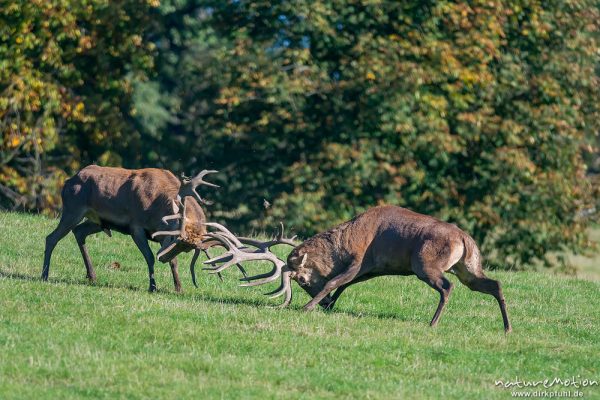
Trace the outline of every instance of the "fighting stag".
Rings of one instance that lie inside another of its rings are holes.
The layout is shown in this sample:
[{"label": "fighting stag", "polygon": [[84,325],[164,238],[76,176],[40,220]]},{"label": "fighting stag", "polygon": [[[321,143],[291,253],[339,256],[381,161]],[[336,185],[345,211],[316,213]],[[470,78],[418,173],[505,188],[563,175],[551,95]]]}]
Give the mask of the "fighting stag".
[{"label": "fighting stag", "polygon": [[[285,300],[281,307],[289,305],[292,297],[291,280],[295,280],[312,298],[303,308],[310,311],[318,304],[327,309],[332,309],[342,292],[351,285],[379,276],[390,275],[415,275],[434,289],[440,294],[440,300],[430,325],[436,326],[454,285],[443,276],[446,271],[455,274],[461,282],[472,290],[492,295],[499,304],[505,332],[511,331],[504,298],[499,282],[486,277],[482,268],[480,251],[472,238],[455,225],[396,206],[379,206],[368,210],[352,219],[329,230],[316,235],[294,248],[285,262],[277,258],[265,244],[238,239],[223,227],[218,227],[219,232],[206,234],[223,243],[229,250],[222,257],[208,261],[223,264],[211,270],[220,271],[236,262],[255,260],[267,260],[276,265],[270,273],[247,278],[248,281],[259,280],[245,285],[252,286],[270,282],[281,276],[280,288],[270,293],[274,297],[285,293]],[[251,250],[247,245],[253,246],[257,250]]]},{"label": "fighting stag", "polygon": [[[176,255],[182,251],[205,249],[201,242],[206,231],[204,224],[206,220],[204,212],[199,204],[211,204],[198,194],[197,187],[203,185],[214,187],[219,186],[203,180],[204,176],[218,171],[204,170],[192,178],[185,178],[181,181],[170,171],[152,168],[132,170],[91,165],[83,169],[66,181],[61,193],[63,204],[61,219],[56,229],[47,236],[42,274],[42,279],[47,281],[52,252],[59,241],[72,231],[75,237],[83,258],[89,280],[95,282],[96,275],[85,245],[87,236],[103,231],[111,237],[111,230],[130,235],[143,255],[148,266],[149,280],[149,291],[155,291],[154,265],[155,259],[147,240],[151,240],[161,243],[161,249],[157,255],[160,262],[169,262],[176,291],[180,293],[181,285],[178,272]],[[80,223],[85,217],[86,221]]]}]

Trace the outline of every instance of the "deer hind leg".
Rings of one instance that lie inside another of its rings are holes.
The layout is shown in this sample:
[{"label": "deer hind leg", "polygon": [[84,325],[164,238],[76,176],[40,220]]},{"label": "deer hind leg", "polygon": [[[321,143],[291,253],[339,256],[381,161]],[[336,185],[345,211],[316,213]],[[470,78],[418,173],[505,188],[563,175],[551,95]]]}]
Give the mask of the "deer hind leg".
[{"label": "deer hind leg", "polygon": [[54,249],[58,242],[62,239],[83,219],[86,210],[80,210],[79,212],[73,213],[65,212],[63,207],[63,213],[57,228],[46,237],[44,257],[41,279],[47,282],[48,278],[51,258]]},{"label": "deer hind leg", "polygon": [[149,292],[156,292],[156,284],[154,274],[154,269],[155,259],[147,240],[146,235],[144,230],[139,228],[134,228],[132,231],[132,237],[136,245],[140,251],[143,255],[146,261],[148,266],[149,280]]},{"label": "deer hind leg", "polygon": [[455,261],[455,256],[449,251],[446,252],[432,251],[432,244],[426,244],[419,253],[414,254],[411,260],[412,270],[419,279],[426,283],[440,294],[440,298],[438,306],[430,323],[432,327],[436,326],[448,300],[453,287],[452,283],[443,276],[443,273],[449,269]]},{"label": "deer hind leg", "polygon": [[506,333],[511,332],[512,328],[507,315],[505,300],[501,288],[500,282],[486,277],[482,270],[478,269],[469,268],[463,263],[459,263],[454,266],[453,271],[460,281],[472,290],[487,294],[494,296],[499,304],[503,320],[504,328]]},{"label": "deer hind leg", "polygon": [[447,279],[443,276],[441,272],[427,272],[421,276],[417,275],[418,278],[428,284],[440,294],[440,298],[438,306],[430,323],[432,327],[436,326],[443,311],[445,307],[449,300],[449,297],[453,288],[453,284]]},{"label": "deer hind leg", "polygon": [[87,277],[91,282],[96,282],[96,275],[90,258],[85,244],[87,236],[97,233],[102,231],[102,227],[99,225],[91,221],[87,221],[83,223],[78,225],[72,230],[75,237],[84,261],[85,267],[86,267]]},{"label": "deer hind leg", "polygon": [[177,293],[181,293],[181,284],[178,272],[178,262],[176,257],[169,261],[169,265],[170,265],[174,283],[175,290]]}]

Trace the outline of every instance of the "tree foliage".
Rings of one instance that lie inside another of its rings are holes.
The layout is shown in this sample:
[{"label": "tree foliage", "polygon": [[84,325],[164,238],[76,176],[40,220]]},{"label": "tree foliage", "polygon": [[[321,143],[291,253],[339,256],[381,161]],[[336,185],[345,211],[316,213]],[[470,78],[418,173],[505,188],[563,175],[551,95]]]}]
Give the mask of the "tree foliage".
[{"label": "tree foliage", "polygon": [[[599,39],[600,12],[596,0],[545,1],[521,0],[463,1],[253,1],[163,0],[156,11],[147,6],[124,12],[133,19],[114,30],[120,44],[132,43],[115,56],[125,67],[116,72],[100,68],[101,54],[95,55],[91,74],[87,64],[70,62],[82,76],[95,77],[104,73],[118,84],[83,103],[86,117],[115,128],[119,132],[93,142],[94,135],[66,129],[63,137],[70,143],[74,162],[97,160],[130,166],[159,166],[190,174],[209,167],[221,170],[222,188],[209,196],[216,200],[210,214],[240,231],[268,229],[280,220],[306,236],[347,219],[366,208],[383,203],[396,204],[454,222],[473,235],[494,267],[525,266],[553,251],[585,247],[586,212],[593,207],[595,187],[588,181],[582,155],[586,143],[595,143],[600,130]],[[153,44],[156,48],[151,80],[138,80],[130,87],[125,71],[149,67],[148,52]],[[95,101],[119,103],[118,112],[103,114]],[[75,92],[82,97],[94,80],[82,78]],[[48,119],[87,127],[88,123],[55,115]],[[135,118],[130,118],[130,100],[135,102]]]},{"label": "tree foliage", "polygon": [[[580,149],[584,137],[597,135],[600,122],[598,80],[598,5],[592,1],[550,2],[522,1],[428,2],[340,1],[296,2],[200,2],[193,19],[171,18],[170,34],[162,38],[179,51],[167,64],[173,73],[159,76],[161,98],[169,98],[162,140],[177,149],[178,159],[165,163],[178,170],[210,165],[223,170],[226,182],[216,204],[230,223],[262,229],[280,219],[305,234],[313,234],[378,203],[397,204],[453,221],[474,235],[495,266],[524,265],[553,251],[585,245],[585,222],[580,216],[592,200]],[[177,16],[177,7],[172,5],[165,15]],[[264,210],[263,197],[274,205]]]},{"label": "tree foliage", "polygon": [[131,76],[136,71],[145,71],[151,67],[152,59],[149,44],[143,42],[144,25],[149,19],[153,2],[129,0],[114,2],[103,0],[78,1],[68,0],[22,0],[3,3],[0,7],[0,128],[2,135],[0,146],[0,202],[6,206],[20,206],[31,209],[50,209],[57,206],[59,186],[65,175],[64,169],[73,170],[79,167],[80,163],[92,160],[102,163],[121,163],[135,137],[129,118],[131,107]]}]

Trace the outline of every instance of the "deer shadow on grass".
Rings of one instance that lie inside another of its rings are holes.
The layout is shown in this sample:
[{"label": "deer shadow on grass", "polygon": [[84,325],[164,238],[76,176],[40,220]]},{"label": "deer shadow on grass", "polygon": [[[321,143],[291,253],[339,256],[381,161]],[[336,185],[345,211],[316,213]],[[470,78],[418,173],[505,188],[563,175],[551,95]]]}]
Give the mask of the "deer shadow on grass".
[{"label": "deer shadow on grass", "polygon": [[[2,278],[32,282],[38,282],[48,284],[59,284],[83,286],[99,288],[123,289],[139,293],[147,293],[150,295],[156,295],[167,296],[176,299],[186,299],[194,301],[204,301],[221,304],[234,304],[266,307],[265,303],[255,299],[246,299],[230,296],[218,297],[205,293],[195,293],[190,290],[191,295],[184,295],[176,293],[172,291],[158,289],[156,293],[150,293],[145,287],[130,285],[116,284],[109,282],[105,282],[97,281],[93,283],[84,278],[80,280],[67,279],[58,277],[49,278],[46,283],[40,277],[14,272],[9,272],[0,268],[0,278]],[[202,290],[201,285],[198,290]]]},{"label": "deer shadow on grass", "polygon": [[[229,295],[221,297],[214,296],[208,293],[195,293],[190,290],[188,295],[183,295],[170,291],[159,290],[155,293],[149,293],[146,288],[140,286],[116,284],[108,282],[100,282],[90,283],[87,279],[77,280],[56,277],[48,279],[49,281],[43,283],[50,284],[56,283],[60,284],[84,286],[100,288],[123,289],[139,293],[148,293],[151,295],[158,295],[165,296],[176,299],[187,299],[197,302],[208,302],[217,304],[240,305],[265,308],[273,306],[257,299],[251,299],[236,297]],[[355,318],[375,318],[383,320],[396,320],[406,322],[414,321],[413,315],[402,315],[399,311],[398,313],[388,312],[366,312],[338,309],[317,311],[326,315],[343,315]],[[15,272],[9,272],[0,268],[0,278],[2,278],[32,282],[43,282],[39,277]],[[291,305],[284,310],[298,312],[302,312],[302,304],[297,305]],[[202,290],[202,286],[197,290]]]},{"label": "deer shadow on grass", "polygon": [[[354,318],[362,319],[363,318],[375,318],[381,320],[395,320],[405,322],[413,322],[418,321],[414,314],[402,314],[400,309],[397,313],[393,312],[371,311],[370,312],[347,310],[333,309],[335,310],[324,310],[323,312],[326,314],[334,314],[345,315]],[[302,310],[302,307],[298,307],[298,309]]]},{"label": "deer shadow on grass", "polygon": [[[114,288],[125,289],[140,292],[144,290],[140,287],[129,285],[117,285],[106,282],[100,282],[90,283],[87,279],[77,280],[54,277],[55,278],[49,278],[47,283],[51,284],[56,283],[70,285],[75,285],[104,288]],[[45,282],[37,276],[33,276],[14,272],[8,272],[0,269],[0,278],[5,278],[33,282]]]}]

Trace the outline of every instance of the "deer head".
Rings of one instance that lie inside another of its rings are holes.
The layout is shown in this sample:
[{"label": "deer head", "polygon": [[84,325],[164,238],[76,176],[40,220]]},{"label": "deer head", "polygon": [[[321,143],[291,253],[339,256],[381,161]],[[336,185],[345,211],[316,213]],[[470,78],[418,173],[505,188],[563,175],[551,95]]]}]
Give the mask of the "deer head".
[{"label": "deer head", "polygon": [[213,204],[201,198],[196,189],[200,185],[204,185],[214,187],[220,187],[217,185],[203,180],[204,175],[218,172],[214,170],[204,170],[193,178],[184,178],[181,185],[177,198],[173,200],[173,214],[162,217],[162,222],[168,226],[168,230],[157,231],[151,235],[153,239],[160,236],[167,236],[168,238],[162,242],[162,246],[156,257],[162,262],[167,262],[183,251],[189,251],[193,249],[200,250],[207,249],[202,243],[206,230],[204,224],[205,220],[204,213],[198,205],[198,203],[207,204]]}]

